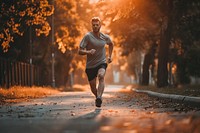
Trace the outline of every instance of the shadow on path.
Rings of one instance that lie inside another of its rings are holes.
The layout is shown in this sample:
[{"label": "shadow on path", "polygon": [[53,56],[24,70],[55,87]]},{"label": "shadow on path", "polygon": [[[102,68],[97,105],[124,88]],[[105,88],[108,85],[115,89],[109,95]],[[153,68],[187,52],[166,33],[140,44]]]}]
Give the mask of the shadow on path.
[{"label": "shadow on path", "polygon": [[107,122],[108,124],[108,119],[104,117],[98,117],[101,111],[101,109],[100,108],[96,108],[95,110],[89,113],[78,117],[67,121],[67,122],[64,126],[61,132],[62,133],[93,133],[97,131],[101,126],[106,124]]}]

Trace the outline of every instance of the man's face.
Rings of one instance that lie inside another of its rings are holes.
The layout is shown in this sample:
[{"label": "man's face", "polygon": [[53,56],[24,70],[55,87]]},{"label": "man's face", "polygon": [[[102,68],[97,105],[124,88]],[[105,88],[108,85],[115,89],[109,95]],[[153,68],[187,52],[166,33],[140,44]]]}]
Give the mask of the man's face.
[{"label": "man's face", "polygon": [[99,21],[94,21],[92,22],[92,26],[93,32],[95,32],[96,33],[100,31],[101,25]]}]

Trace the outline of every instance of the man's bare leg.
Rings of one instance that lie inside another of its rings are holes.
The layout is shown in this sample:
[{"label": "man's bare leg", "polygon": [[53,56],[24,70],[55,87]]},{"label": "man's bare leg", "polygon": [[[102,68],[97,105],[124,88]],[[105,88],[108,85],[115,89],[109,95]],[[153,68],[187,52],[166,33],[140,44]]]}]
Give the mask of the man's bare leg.
[{"label": "man's bare leg", "polygon": [[97,97],[97,93],[96,82],[96,76],[93,80],[89,81],[90,87],[92,92],[95,96],[96,97]]},{"label": "man's bare leg", "polygon": [[100,68],[98,71],[98,78],[99,82],[97,92],[97,97],[100,98],[102,97],[104,91],[105,83],[104,81],[105,73],[106,72],[104,68]]}]

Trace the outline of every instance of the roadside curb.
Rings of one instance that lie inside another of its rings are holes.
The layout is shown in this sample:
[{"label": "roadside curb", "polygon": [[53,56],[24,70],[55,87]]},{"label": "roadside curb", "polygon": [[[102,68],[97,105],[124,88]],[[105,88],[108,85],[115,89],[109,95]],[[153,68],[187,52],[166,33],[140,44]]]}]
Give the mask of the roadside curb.
[{"label": "roadside curb", "polygon": [[162,99],[168,99],[172,101],[173,102],[178,102],[194,107],[200,107],[200,97],[194,97],[179,95],[171,94],[167,94],[155,92],[146,90],[141,90],[132,88],[134,89],[132,89],[134,92],[147,94],[148,96],[155,97]]}]

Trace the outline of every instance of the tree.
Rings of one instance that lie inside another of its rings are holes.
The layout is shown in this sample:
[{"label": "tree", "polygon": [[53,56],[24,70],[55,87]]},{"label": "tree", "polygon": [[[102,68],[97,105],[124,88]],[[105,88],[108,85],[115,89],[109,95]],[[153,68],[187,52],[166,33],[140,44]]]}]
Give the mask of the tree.
[{"label": "tree", "polygon": [[162,25],[160,35],[160,45],[158,55],[158,64],[157,81],[157,86],[159,87],[163,87],[168,86],[168,70],[167,66],[168,62],[169,49],[170,43],[172,37],[172,33],[174,14],[174,9],[173,0],[165,0],[167,1],[162,1],[161,6],[163,10],[164,16],[162,19]]},{"label": "tree", "polygon": [[[173,41],[181,40],[181,44],[183,51],[188,50],[188,45],[193,45],[198,39],[194,40],[193,38],[199,38],[197,32],[198,34],[199,29],[197,28],[199,24],[199,2],[196,0],[191,1],[183,0],[152,0],[146,1],[140,0],[142,1],[130,0],[119,0],[115,2],[114,7],[111,8],[111,17],[113,14],[113,20],[116,25],[113,26],[112,31],[118,30],[122,36],[124,42],[122,47],[127,53],[131,53],[132,49],[137,49],[139,45],[140,48],[145,47],[144,42],[152,39],[157,40],[158,35],[160,36],[159,41],[158,60],[157,83],[157,87],[163,87],[168,86],[168,66],[170,54],[170,47]],[[147,29],[143,32],[141,32],[134,29]],[[182,75],[188,75],[186,71],[181,71]],[[184,56],[189,55],[187,52],[184,52]],[[137,33],[130,32],[135,30]],[[151,26],[145,26],[151,23]],[[153,30],[153,27],[156,27],[155,30]],[[147,30],[148,31],[152,34],[148,34]],[[134,36],[137,39],[133,40]],[[151,21],[145,21],[149,19]],[[184,65],[178,65],[182,67]],[[187,68],[181,70],[187,70]],[[181,62],[185,60],[184,58]],[[151,37],[154,36],[153,39]],[[135,45],[133,45],[133,41]]]},{"label": "tree", "polygon": [[54,1],[55,11],[54,15],[55,39],[54,46],[52,46],[55,52],[55,72],[56,86],[66,86],[66,83],[70,74],[71,64],[73,58],[76,53],[77,45],[77,38],[80,34],[80,32],[78,28],[78,21],[77,8],[76,1],[70,0],[60,0],[58,1]]},{"label": "tree", "polygon": [[53,10],[54,10],[53,6],[49,4],[47,0],[38,0],[32,1],[26,0],[22,1],[10,0],[11,1],[2,0],[0,3],[0,9],[1,7],[0,14],[0,41],[2,48],[4,52],[7,52],[10,46],[9,44],[15,40],[15,37],[19,36],[23,36],[24,32],[31,26],[35,32],[37,36],[40,36],[41,34],[48,35],[50,30],[51,29],[49,24],[47,21],[47,17],[53,14]]},{"label": "tree", "polygon": [[[111,29],[115,37],[119,38],[120,42],[117,42],[119,45],[123,50],[122,56],[123,55],[128,56],[134,52],[139,54],[138,56],[142,57],[141,53],[144,53],[144,51],[148,51],[152,44],[153,43],[148,43],[157,40],[158,40],[159,30],[159,23],[158,23],[160,15],[159,8],[152,2],[154,1],[145,1],[127,0],[121,1],[119,0],[115,2],[114,6],[109,5],[108,8],[112,7],[110,10],[107,14],[108,18],[110,17],[112,21],[109,26]],[[146,62],[149,59],[144,59],[143,68],[147,68],[148,69],[143,69],[143,78],[148,76],[148,72],[149,66],[150,64]],[[136,69],[133,68],[137,68],[141,64],[134,64],[134,67],[131,63],[127,65],[133,67],[128,67],[130,73],[132,71],[133,74]],[[141,63],[141,61],[130,61],[127,63],[132,62],[136,62]],[[131,60],[137,60],[136,56],[136,58],[131,58]],[[148,78],[144,81],[147,83]],[[146,57],[144,58],[148,57],[150,56],[144,56]],[[141,70],[141,68],[138,69]],[[135,51],[140,51],[138,52]]]},{"label": "tree", "polygon": [[[200,29],[198,28],[200,24],[200,18],[199,20],[200,12],[200,2],[197,0],[196,0],[189,1],[182,1],[176,4],[179,8],[178,13],[180,17],[179,16],[179,21],[177,21],[177,26],[176,31],[174,34],[175,37],[181,41],[181,52],[179,52],[178,56],[180,60],[177,61],[178,69],[178,75],[179,83],[189,83],[189,76],[199,77],[198,70],[199,72],[198,64],[199,56],[198,52],[200,52],[199,49],[199,45],[200,47],[199,41],[200,35],[198,34],[200,31]],[[181,64],[186,63],[183,65]],[[193,73],[195,72],[196,74]]]},{"label": "tree", "polygon": [[196,42],[196,44],[192,46],[190,50],[188,51],[186,59],[188,69],[188,73],[192,76],[196,77],[200,77],[200,73],[199,69],[200,63],[200,53],[199,55],[200,50],[200,46],[199,42]]},{"label": "tree", "polygon": [[[8,1],[4,0],[0,1],[0,2],[0,9],[1,7],[0,14],[0,45],[1,43],[0,52],[0,56],[9,59],[30,63],[30,52],[32,51],[34,56],[33,57],[33,63],[36,65],[40,64],[42,67],[45,63],[41,61],[46,57],[47,44],[48,36],[51,29],[48,19],[54,12],[54,7],[48,3],[48,0],[22,0],[24,1],[12,0]],[[47,85],[44,80],[50,75],[44,76],[46,73],[46,68],[40,70],[44,70],[41,76],[41,83]],[[39,49],[36,49],[41,42]],[[33,51],[30,49],[33,45]]]}]

